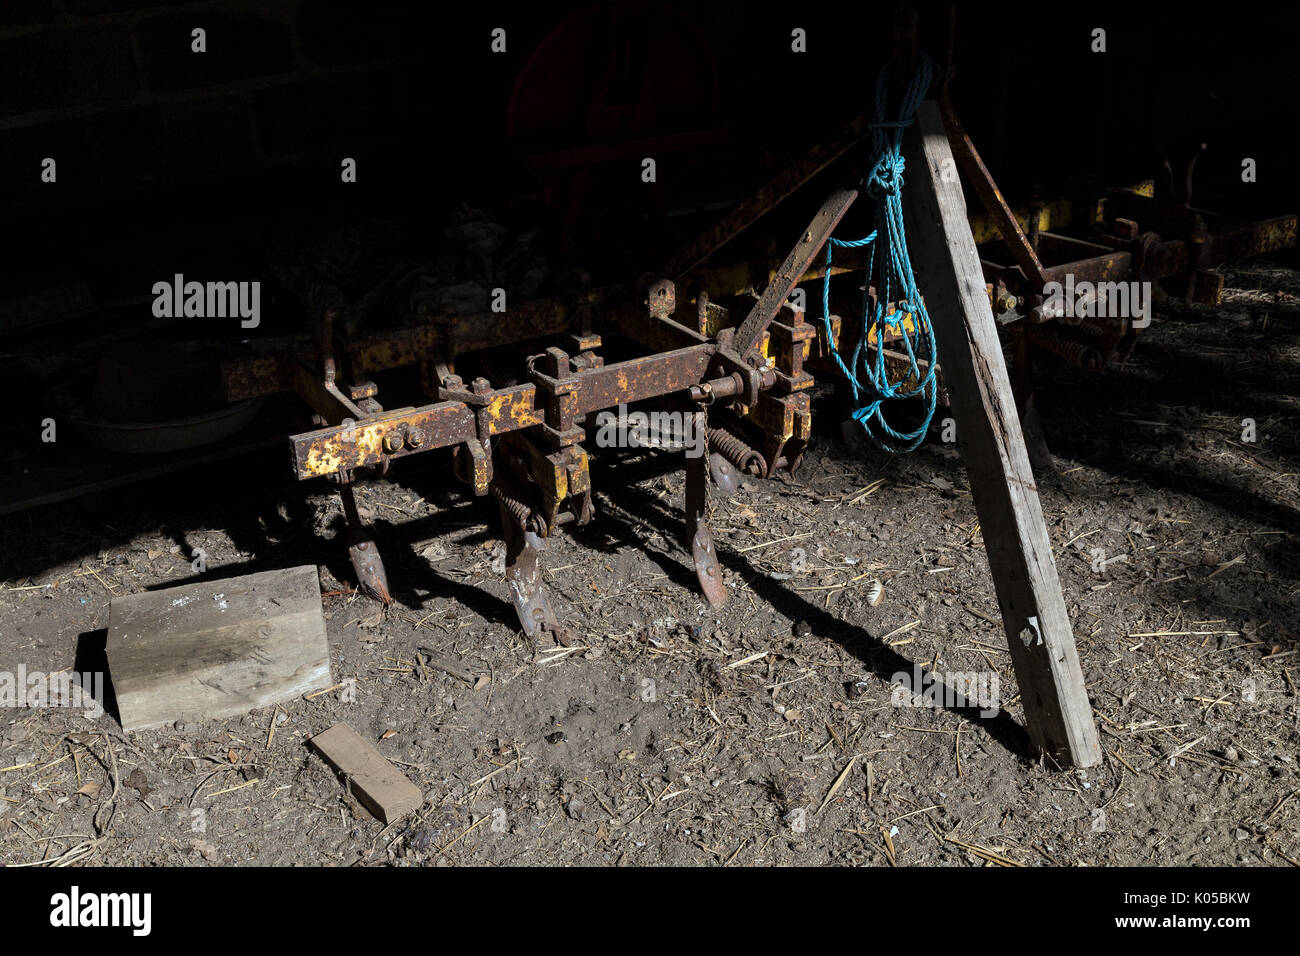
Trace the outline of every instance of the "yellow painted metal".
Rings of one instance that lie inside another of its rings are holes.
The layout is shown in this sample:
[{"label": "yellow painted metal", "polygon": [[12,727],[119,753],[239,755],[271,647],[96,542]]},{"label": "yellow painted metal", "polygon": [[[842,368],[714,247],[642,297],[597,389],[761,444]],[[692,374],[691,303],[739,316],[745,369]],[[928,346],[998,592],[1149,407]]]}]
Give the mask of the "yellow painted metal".
[{"label": "yellow painted metal", "polygon": [[[1059,199],[1044,203],[1040,211],[1038,225],[1039,231],[1059,231],[1078,221],[1082,217],[1075,212],[1075,203],[1069,199]],[[977,246],[998,240],[1000,236],[991,218],[981,212],[968,217]],[[1129,191],[1148,198],[1154,198],[1154,180],[1144,180],[1125,188]],[[1022,231],[1029,233],[1029,216],[1027,207],[1016,207],[1013,213]],[[1106,199],[1102,198],[1096,203],[1092,225],[1101,224],[1104,220]]]}]

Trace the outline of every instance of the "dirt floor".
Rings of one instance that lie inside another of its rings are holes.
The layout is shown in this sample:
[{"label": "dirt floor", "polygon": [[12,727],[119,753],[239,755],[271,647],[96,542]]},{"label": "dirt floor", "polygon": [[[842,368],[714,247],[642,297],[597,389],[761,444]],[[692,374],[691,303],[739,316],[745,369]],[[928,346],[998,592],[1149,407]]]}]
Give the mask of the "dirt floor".
[{"label": "dirt floor", "polygon": [[[303,564],[320,564],[336,690],[243,718],[123,735],[112,712],[93,722],[72,709],[0,709],[0,861],[5,863],[441,865],[445,864],[1300,865],[1300,709],[1297,704],[1300,573],[1300,275],[1256,262],[1232,270],[1222,308],[1161,307],[1128,366],[1099,377],[1044,362],[1040,405],[1058,474],[1040,476],[1040,493],[1106,756],[1102,767],[1068,773],[1030,757],[976,517],[957,447],[937,441],[896,459],[822,429],[795,484],[749,480],[732,499],[716,499],[713,523],[732,599],[720,612],[704,605],[684,546],[680,461],[604,454],[593,465],[599,515],[592,526],[554,540],[544,560],[555,607],[580,636],[572,647],[532,646],[518,631],[502,578],[495,514],[485,503],[447,494],[444,460],[408,461],[391,482],[366,484],[359,498],[378,535],[398,601],[388,610],[351,590],[337,499],[326,486],[286,482],[279,452],[233,484],[193,476],[5,519],[0,598],[0,670],[99,669],[111,597],[190,580],[193,549],[208,553],[206,579]],[[340,720],[350,723],[426,792],[423,810],[387,830],[356,805],[304,740]],[[986,721],[943,707],[901,706],[889,678],[920,665],[941,672],[997,672],[1002,712]],[[431,658],[461,662],[471,682],[420,664]],[[1245,418],[1255,420],[1256,441],[1242,441]]]}]

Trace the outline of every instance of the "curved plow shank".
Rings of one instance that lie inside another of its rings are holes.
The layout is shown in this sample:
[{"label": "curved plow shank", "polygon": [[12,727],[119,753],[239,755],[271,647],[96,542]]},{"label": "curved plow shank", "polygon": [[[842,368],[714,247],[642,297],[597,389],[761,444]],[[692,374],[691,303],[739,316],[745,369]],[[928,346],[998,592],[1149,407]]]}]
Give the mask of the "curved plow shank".
[{"label": "curved plow shank", "polygon": [[352,486],[345,483],[338,487],[348,527],[348,546],[349,556],[357,578],[359,588],[385,604],[391,603],[392,599],[383,562],[370,531],[365,527],[358,513]]},{"label": "curved plow shank", "polygon": [[733,495],[739,486],[740,476],[737,470],[728,460],[718,453],[714,452],[708,456],[709,466],[709,472],[719,493],[725,497]]},{"label": "curved plow shank", "polygon": [[[711,606],[718,607],[726,603],[728,594],[707,520],[709,456],[703,452],[692,456],[688,445],[685,486],[686,528],[694,564],[703,593]],[[703,411],[694,411],[693,434],[702,436],[707,434],[707,413]]]},{"label": "curved plow shank", "polygon": [[545,548],[546,539],[534,532],[522,528],[508,508],[499,502],[506,543],[506,578],[522,629],[533,641],[549,632],[560,645],[571,646],[573,633],[559,621],[552,609],[542,577],[538,553]]}]

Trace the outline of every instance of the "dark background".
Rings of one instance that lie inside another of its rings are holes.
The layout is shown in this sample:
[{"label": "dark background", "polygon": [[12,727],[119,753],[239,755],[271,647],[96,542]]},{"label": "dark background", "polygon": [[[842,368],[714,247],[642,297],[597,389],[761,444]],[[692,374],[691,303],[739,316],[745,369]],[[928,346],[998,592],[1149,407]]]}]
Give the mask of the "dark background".
[{"label": "dark background", "polygon": [[[268,242],[309,239],[328,226],[369,217],[403,218],[439,232],[456,202],[473,201],[519,224],[546,224],[556,265],[581,264],[610,282],[650,270],[711,220],[872,100],[876,74],[890,47],[892,4],[608,3],[589,8],[527,5],[280,0],[168,3],[145,0],[6,0],[0,7],[0,208],[4,208],[5,278],[0,300],[80,280],[99,301],[146,293],[153,281],[186,271],[200,278],[256,277]],[[959,5],[953,98],[1004,190],[1014,201],[1037,180],[1049,196],[1090,180],[1118,184],[1159,174],[1156,139],[1177,149],[1205,141],[1196,179],[1196,205],[1243,215],[1291,212],[1298,204],[1291,130],[1296,120],[1297,17],[1286,4],[1118,4]],[[947,44],[947,4],[920,3],[924,47],[942,64]],[[641,183],[636,140],[654,142],[660,183],[652,188]],[[1259,183],[1240,183],[1241,157],[1257,158]],[[338,181],[342,156],[359,161],[356,185]],[[489,53],[490,29],[507,29],[508,53]],[[58,184],[40,183],[40,161],[57,158]],[[207,29],[208,53],[190,53],[190,29]],[[1090,53],[1091,29],[1107,29],[1108,53]],[[808,53],[790,52],[790,30],[808,30]],[[821,201],[817,191],[793,212],[802,221]],[[608,160],[582,152],[595,143],[608,151]]]}]

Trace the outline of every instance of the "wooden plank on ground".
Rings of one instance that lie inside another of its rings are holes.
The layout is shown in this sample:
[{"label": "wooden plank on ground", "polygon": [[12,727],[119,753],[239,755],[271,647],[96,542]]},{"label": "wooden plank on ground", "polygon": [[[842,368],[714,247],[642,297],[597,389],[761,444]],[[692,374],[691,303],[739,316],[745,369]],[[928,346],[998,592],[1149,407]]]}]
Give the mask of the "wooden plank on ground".
[{"label": "wooden plank on ground", "polygon": [[1098,737],[1018,417],[976,247],[967,218],[967,208],[938,104],[928,100],[919,109],[914,127],[907,132],[904,203],[907,237],[920,288],[936,332],[939,361],[949,390],[959,443],[968,472],[1032,742],[1058,759],[1085,768],[1101,761]]},{"label": "wooden plank on ground", "polygon": [[359,802],[386,826],[423,805],[422,792],[367,741],[347,724],[340,723],[312,737],[310,743],[331,766],[342,775]]},{"label": "wooden plank on ground", "polygon": [[331,685],[329,658],[317,567],[305,566],[222,579],[200,580],[164,590],[138,593],[111,600],[106,652],[123,729],[129,731],[160,727],[178,721],[233,717]]}]

